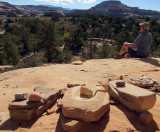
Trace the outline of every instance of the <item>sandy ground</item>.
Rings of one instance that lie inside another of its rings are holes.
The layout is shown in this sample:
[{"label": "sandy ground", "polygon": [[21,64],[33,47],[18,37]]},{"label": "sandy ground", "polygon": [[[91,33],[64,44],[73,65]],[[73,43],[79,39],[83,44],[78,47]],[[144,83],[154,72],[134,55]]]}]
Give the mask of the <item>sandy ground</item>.
[{"label": "sandy ground", "polygon": [[[34,88],[38,86],[42,86],[50,88],[62,89],[67,87],[67,82],[78,83],[82,83],[95,85],[100,84],[97,82],[107,83],[108,78],[114,79],[118,79],[123,74],[124,80],[128,81],[132,78],[139,78],[143,75],[156,80],[160,83],[160,58],[149,58],[145,59],[122,59],[118,60],[110,59],[88,60],[82,65],[60,64],[55,64],[47,65],[40,67],[23,69],[6,72],[0,74],[0,131],[12,131],[23,132],[27,131],[32,132],[52,132],[54,131],[59,132],[63,131],[61,127],[59,119],[60,111],[57,112],[50,115],[45,114],[35,121],[30,123],[24,123],[22,124],[9,118],[8,105],[14,98],[14,93],[28,92],[28,93],[32,92]],[[150,132],[155,131],[160,129],[160,95],[157,94],[157,100],[155,106],[149,110],[153,115],[154,119],[150,125],[144,126],[139,122],[138,117],[139,114],[135,112],[129,110],[120,104],[110,106],[110,110],[109,115],[104,116],[99,123],[95,123],[94,125],[87,129],[83,130],[84,131],[100,132],[105,131],[105,132],[112,131],[139,131]]]}]

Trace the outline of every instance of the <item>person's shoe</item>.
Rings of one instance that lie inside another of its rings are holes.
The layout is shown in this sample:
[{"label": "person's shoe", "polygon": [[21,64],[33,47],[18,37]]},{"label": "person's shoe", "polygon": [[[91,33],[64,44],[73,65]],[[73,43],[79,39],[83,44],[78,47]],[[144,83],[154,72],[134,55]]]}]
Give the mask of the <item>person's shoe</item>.
[{"label": "person's shoe", "polygon": [[127,54],[126,53],[125,58],[129,59],[127,58],[131,58],[129,54]]},{"label": "person's shoe", "polygon": [[117,55],[117,56],[113,58],[115,59],[122,59],[123,58],[122,55]]}]

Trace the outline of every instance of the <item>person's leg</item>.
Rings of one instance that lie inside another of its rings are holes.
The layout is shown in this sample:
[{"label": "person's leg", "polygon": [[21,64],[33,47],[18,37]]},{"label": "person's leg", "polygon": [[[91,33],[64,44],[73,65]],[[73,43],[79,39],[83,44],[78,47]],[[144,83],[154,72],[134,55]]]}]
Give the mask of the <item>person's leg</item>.
[{"label": "person's leg", "polygon": [[136,50],[132,47],[129,47],[128,49],[128,53],[130,57],[141,58],[147,58],[149,56],[141,56],[137,55],[137,54]]},{"label": "person's leg", "polygon": [[128,45],[124,43],[119,53],[120,54],[113,58],[116,59],[120,59],[124,57],[126,53],[125,53],[128,49],[129,46]]},{"label": "person's leg", "polygon": [[119,53],[119,55],[123,55],[128,49],[129,45],[128,45],[124,43]]},{"label": "person's leg", "polygon": [[128,47],[128,53],[130,56],[131,57],[138,57],[136,53],[136,50],[132,47]]}]

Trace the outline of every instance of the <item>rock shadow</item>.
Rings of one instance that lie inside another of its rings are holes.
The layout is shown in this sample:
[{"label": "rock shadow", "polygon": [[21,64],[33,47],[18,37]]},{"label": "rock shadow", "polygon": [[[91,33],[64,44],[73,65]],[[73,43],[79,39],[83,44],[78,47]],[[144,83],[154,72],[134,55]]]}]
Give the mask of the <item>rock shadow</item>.
[{"label": "rock shadow", "polygon": [[[85,126],[83,123],[82,127],[79,127],[81,128],[76,131],[80,132],[103,132],[107,126],[107,125],[109,121],[110,116],[109,118],[110,108],[100,119],[99,121],[89,123],[85,123]],[[57,122],[56,131],[54,132],[65,132],[62,127],[61,125],[61,121],[60,117],[62,116],[59,116],[59,118]],[[60,114],[62,114],[61,112]]]},{"label": "rock shadow", "polygon": [[0,130],[7,130],[14,131],[18,129],[19,128],[27,128],[27,129],[31,128],[38,119],[39,118],[35,118],[29,121],[18,121],[10,118],[4,122],[0,127]]},{"label": "rock shadow", "polygon": [[147,125],[144,125],[139,121],[139,117],[140,113],[130,110],[121,104],[116,104],[115,106],[119,109],[125,114],[129,121],[135,128],[137,131],[146,132],[154,132],[159,130],[158,126],[154,119],[153,120],[150,124],[146,126]]},{"label": "rock shadow", "polygon": [[139,60],[150,64],[155,66],[160,67],[160,61],[157,60],[153,58],[147,57],[149,58],[139,58]]},{"label": "rock shadow", "polygon": [[60,116],[61,118],[60,114],[61,116],[61,111],[58,112],[60,112],[59,115],[59,119],[58,119],[56,128],[55,132],[65,132],[62,127],[61,125],[61,121]]}]

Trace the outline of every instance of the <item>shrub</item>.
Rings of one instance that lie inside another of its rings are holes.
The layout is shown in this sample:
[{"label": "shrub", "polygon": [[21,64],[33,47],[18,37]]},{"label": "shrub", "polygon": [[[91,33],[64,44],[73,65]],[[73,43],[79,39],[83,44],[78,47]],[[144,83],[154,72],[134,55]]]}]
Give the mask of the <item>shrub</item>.
[{"label": "shrub", "polygon": [[73,57],[74,56],[70,53],[66,51],[62,51],[64,52],[60,52],[59,57],[58,55],[57,62],[60,63],[70,63]]},{"label": "shrub", "polygon": [[25,62],[20,62],[16,67],[15,65],[15,69],[27,68],[32,67],[36,67],[44,65],[43,64],[40,60],[34,57],[32,58],[30,58],[24,61]]},{"label": "shrub", "polygon": [[5,53],[1,54],[0,55],[0,64],[4,65],[7,64],[7,57]]},{"label": "shrub", "polygon": [[60,51],[56,49],[55,49],[53,50],[52,51],[52,62],[57,63],[70,63],[72,59],[73,55],[70,53],[66,51]]}]

